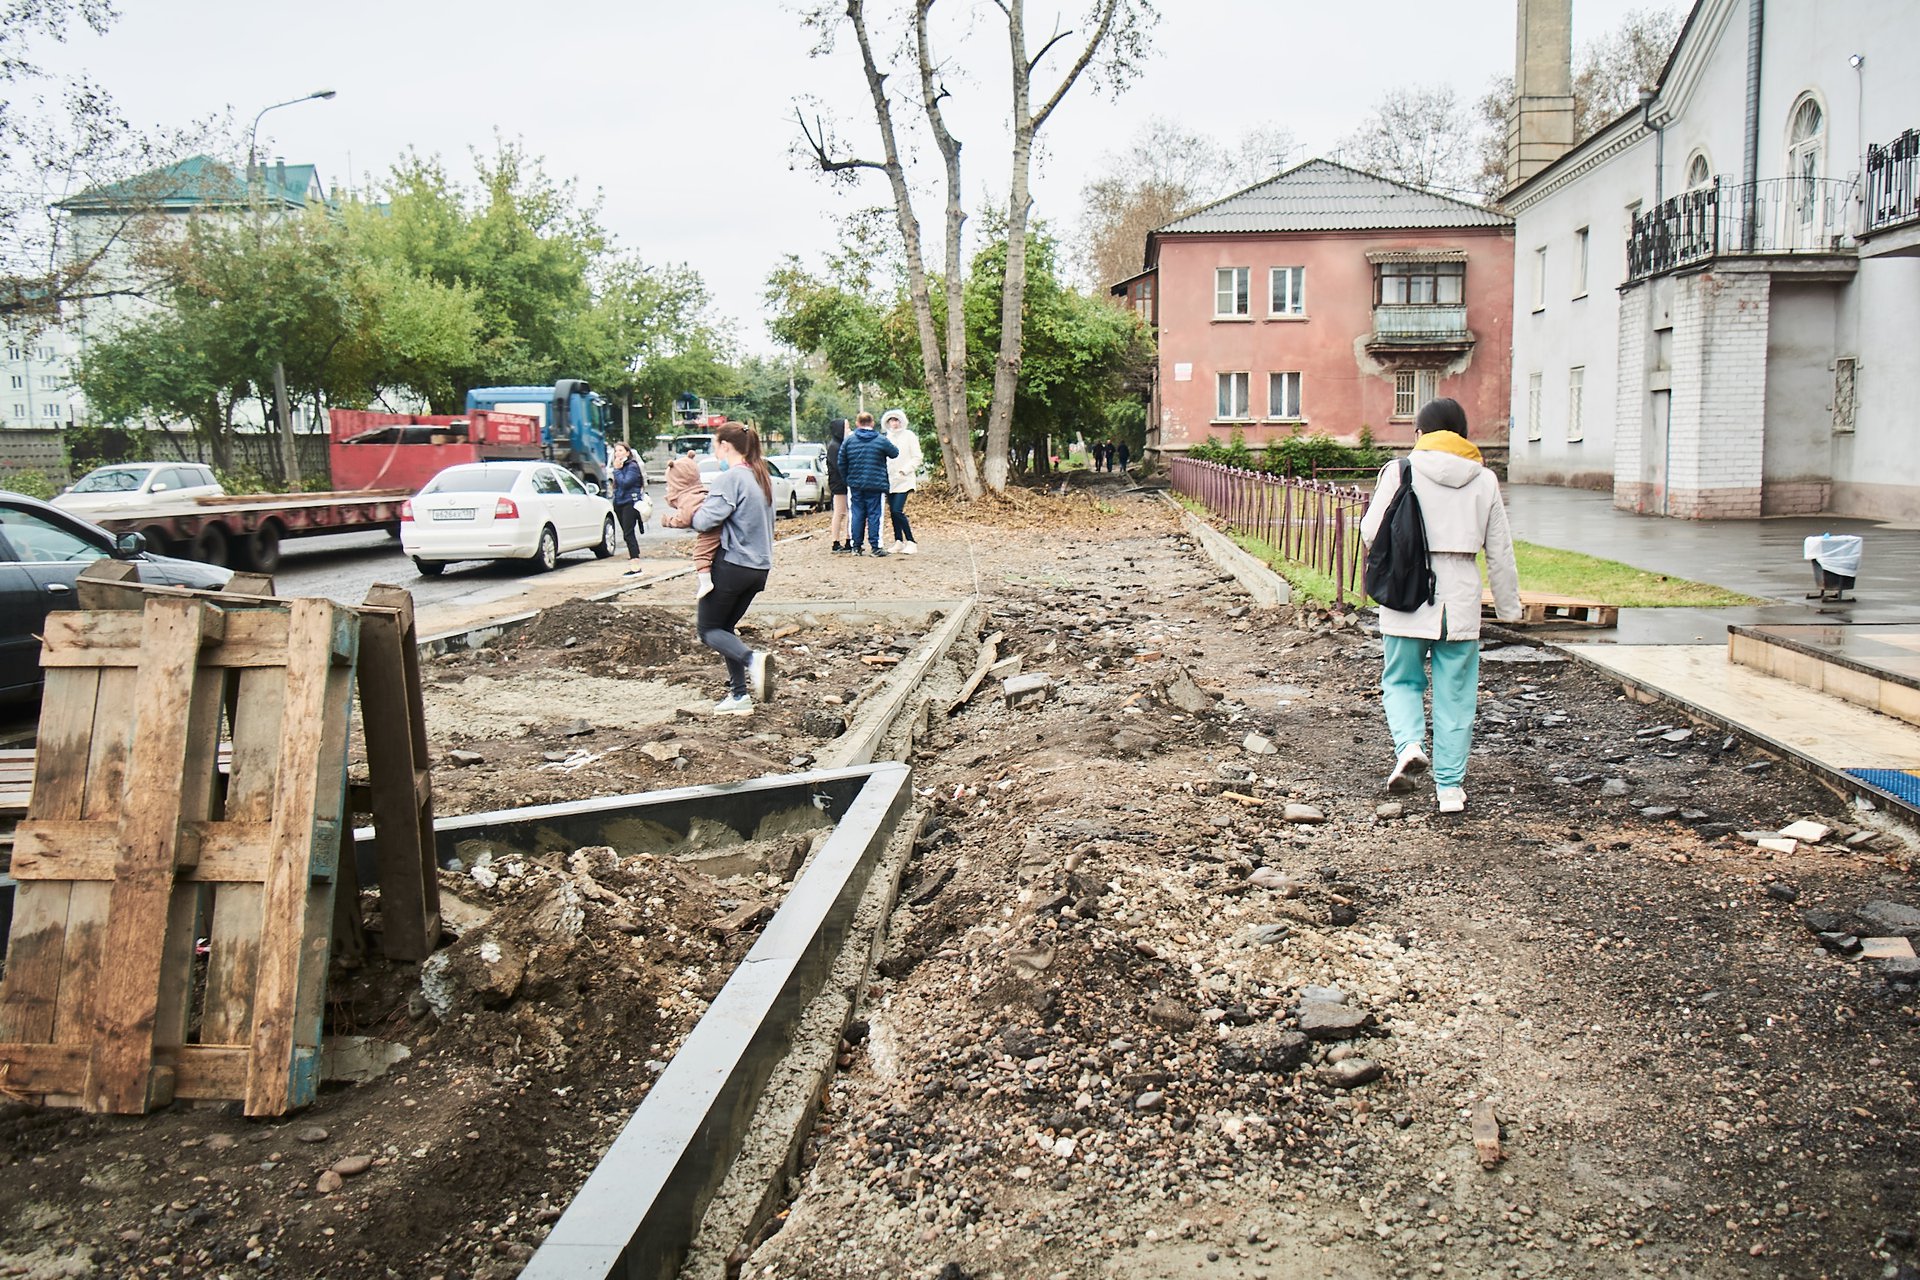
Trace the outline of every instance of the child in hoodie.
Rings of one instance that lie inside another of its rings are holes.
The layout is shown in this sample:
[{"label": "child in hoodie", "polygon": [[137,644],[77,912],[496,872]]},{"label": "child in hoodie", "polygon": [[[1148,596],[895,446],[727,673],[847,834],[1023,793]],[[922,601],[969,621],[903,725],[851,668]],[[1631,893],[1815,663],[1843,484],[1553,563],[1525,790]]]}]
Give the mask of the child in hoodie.
[{"label": "child in hoodie", "polygon": [[[709,489],[702,481],[698,463],[690,451],[681,455],[670,464],[666,472],[666,502],[683,520],[689,521],[708,496]],[[696,601],[714,589],[711,568],[721,542],[720,531],[716,529],[695,535],[693,559],[697,574]]]},{"label": "child in hoodie", "polygon": [[[1517,621],[1522,616],[1513,543],[1497,479],[1481,462],[1480,450],[1467,439],[1467,415],[1455,399],[1430,400],[1416,415],[1414,452],[1404,465],[1399,459],[1383,468],[1362,523],[1362,538],[1370,544],[1379,534],[1387,509],[1408,470],[1419,502],[1434,579],[1433,599],[1410,612],[1380,607],[1379,622],[1384,648],[1382,703],[1397,755],[1386,785],[1390,791],[1408,790],[1431,763],[1439,813],[1458,813],[1466,808],[1465,777],[1477,705],[1482,588],[1476,555],[1484,550],[1488,579],[1501,621]],[[1426,755],[1428,661],[1432,671],[1432,760]]]}]

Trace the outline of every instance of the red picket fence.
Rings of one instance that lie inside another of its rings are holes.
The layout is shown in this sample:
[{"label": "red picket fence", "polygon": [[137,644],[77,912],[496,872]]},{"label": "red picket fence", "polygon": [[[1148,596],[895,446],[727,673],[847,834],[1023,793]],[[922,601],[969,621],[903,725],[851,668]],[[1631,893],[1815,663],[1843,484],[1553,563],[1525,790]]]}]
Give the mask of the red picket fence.
[{"label": "red picket fence", "polygon": [[1197,503],[1231,529],[1264,542],[1284,559],[1329,574],[1337,602],[1363,602],[1364,547],[1358,530],[1371,494],[1364,488],[1314,479],[1275,476],[1182,457],[1171,462],[1172,490]]}]

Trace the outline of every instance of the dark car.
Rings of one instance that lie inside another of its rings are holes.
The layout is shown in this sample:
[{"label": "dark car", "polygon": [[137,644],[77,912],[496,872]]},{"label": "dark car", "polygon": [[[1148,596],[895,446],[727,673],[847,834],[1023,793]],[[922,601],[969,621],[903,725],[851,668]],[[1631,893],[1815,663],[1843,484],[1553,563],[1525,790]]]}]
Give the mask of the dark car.
[{"label": "dark car", "polygon": [[135,563],[142,582],[210,589],[225,587],[231,576],[230,570],[202,563],[146,554],[140,535],[122,535],[120,539],[88,521],[30,497],[0,491],[0,699],[36,698],[41,687],[40,638],[48,614],[54,609],[74,606],[76,577],[92,562],[109,556]]}]

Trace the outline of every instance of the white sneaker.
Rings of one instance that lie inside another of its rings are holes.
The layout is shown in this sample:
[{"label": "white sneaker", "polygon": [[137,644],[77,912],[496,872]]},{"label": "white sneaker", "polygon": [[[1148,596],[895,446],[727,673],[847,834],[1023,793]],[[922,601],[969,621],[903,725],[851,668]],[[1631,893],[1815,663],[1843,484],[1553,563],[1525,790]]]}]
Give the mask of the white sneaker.
[{"label": "white sneaker", "polygon": [[748,683],[751,697],[764,702],[772,699],[774,676],[774,664],[772,655],[764,651],[755,651],[750,658],[748,674]]},{"label": "white sneaker", "polygon": [[1416,777],[1426,772],[1430,765],[1430,761],[1419,744],[1412,744],[1398,754],[1395,766],[1387,781],[1387,789],[1391,792],[1403,792],[1414,789]]},{"label": "white sneaker", "polygon": [[716,703],[712,709],[712,713],[718,715],[750,715],[754,709],[754,701],[750,695],[731,695]]},{"label": "white sneaker", "polygon": [[1463,787],[1455,786],[1439,786],[1436,791],[1438,813],[1462,813],[1466,807],[1467,797]]},{"label": "white sneaker", "polygon": [[702,598],[713,590],[713,580],[710,573],[698,573],[697,578],[696,601]]}]

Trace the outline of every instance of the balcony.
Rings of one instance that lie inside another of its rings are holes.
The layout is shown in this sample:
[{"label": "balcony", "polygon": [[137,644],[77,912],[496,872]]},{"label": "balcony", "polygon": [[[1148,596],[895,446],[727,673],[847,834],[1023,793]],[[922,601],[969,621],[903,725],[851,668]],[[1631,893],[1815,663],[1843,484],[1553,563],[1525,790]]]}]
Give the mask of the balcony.
[{"label": "balcony", "polygon": [[1920,130],[1909,129],[1885,145],[1869,145],[1866,164],[1863,256],[1920,256]]},{"label": "balcony", "polygon": [[1367,344],[1370,350],[1408,353],[1422,351],[1459,353],[1472,346],[1473,336],[1468,329],[1465,304],[1381,304],[1373,307],[1373,329]]},{"label": "balcony", "polygon": [[1780,178],[1741,184],[1721,183],[1680,193],[1633,220],[1628,246],[1628,279],[1636,281],[1729,256],[1852,256],[1854,244],[1850,228],[1850,212],[1854,183],[1811,178]]}]

